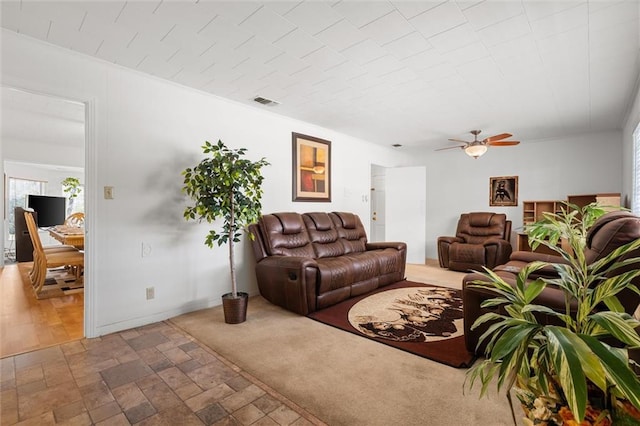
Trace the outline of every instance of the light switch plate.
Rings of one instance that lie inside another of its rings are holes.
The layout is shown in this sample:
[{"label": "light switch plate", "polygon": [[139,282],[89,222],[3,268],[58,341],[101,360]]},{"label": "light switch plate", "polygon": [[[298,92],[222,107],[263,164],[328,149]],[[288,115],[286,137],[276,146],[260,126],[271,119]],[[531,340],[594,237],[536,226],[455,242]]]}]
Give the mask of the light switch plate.
[{"label": "light switch plate", "polygon": [[113,190],[114,190],[113,186],[104,186],[104,199],[113,199],[114,197]]}]

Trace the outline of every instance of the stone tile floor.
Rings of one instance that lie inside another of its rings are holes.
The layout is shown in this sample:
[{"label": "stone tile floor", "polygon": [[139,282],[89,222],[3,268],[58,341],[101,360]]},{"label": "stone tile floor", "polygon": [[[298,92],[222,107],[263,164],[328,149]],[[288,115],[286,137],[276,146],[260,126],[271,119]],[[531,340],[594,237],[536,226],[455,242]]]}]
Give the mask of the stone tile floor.
[{"label": "stone tile floor", "polygon": [[43,425],[56,424],[79,425],[276,425],[324,425],[319,420],[166,321],[93,339],[84,339],[28,353],[0,359],[0,425]]}]

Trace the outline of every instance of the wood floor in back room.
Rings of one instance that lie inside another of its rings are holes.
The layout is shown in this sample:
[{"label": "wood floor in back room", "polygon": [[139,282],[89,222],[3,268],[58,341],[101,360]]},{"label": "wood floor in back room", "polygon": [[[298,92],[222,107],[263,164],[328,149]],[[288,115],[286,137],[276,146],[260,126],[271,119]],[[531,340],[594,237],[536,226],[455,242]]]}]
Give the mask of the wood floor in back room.
[{"label": "wood floor in back room", "polygon": [[83,326],[84,312],[84,294],[80,293],[49,299],[37,300],[29,282],[23,282],[20,270],[27,265],[9,264],[0,269],[0,358],[64,343],[83,338],[84,332]]}]

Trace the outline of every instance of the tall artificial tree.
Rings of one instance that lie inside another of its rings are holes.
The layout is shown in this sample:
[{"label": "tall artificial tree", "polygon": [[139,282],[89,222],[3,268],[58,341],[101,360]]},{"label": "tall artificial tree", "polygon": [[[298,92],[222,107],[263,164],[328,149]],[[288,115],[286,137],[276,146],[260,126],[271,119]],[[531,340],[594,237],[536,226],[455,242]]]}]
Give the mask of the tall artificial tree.
[{"label": "tall artificial tree", "polygon": [[256,162],[245,158],[246,148],[230,149],[220,139],[215,145],[207,141],[202,147],[204,154],[208,155],[194,167],[185,169],[182,173],[184,180],[183,191],[193,200],[193,205],[186,207],[184,211],[184,219],[189,220],[203,220],[212,223],[218,219],[223,219],[221,229],[212,228],[206,236],[205,244],[212,249],[215,242],[219,246],[229,243],[229,260],[233,298],[238,298],[234,250],[234,243],[240,242],[240,237],[248,225],[257,221],[261,213],[262,184],[264,179],[260,169],[270,164],[263,158]]}]

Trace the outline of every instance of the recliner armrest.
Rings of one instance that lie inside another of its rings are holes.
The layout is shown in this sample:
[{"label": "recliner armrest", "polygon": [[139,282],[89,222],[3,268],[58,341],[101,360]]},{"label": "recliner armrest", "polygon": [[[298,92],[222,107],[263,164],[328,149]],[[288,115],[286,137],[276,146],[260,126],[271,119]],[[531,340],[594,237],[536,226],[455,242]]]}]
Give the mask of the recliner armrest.
[{"label": "recliner armrest", "polygon": [[464,243],[464,240],[462,238],[451,236],[440,236],[437,241],[437,246],[439,263],[440,267],[445,268],[449,268],[449,247],[454,243]]},{"label": "recliner armrest", "polygon": [[511,246],[510,242],[506,240],[499,238],[491,238],[486,240],[482,243],[485,247],[489,245],[497,245],[502,247],[503,246]]},{"label": "recliner armrest", "polygon": [[452,236],[441,236],[439,237],[438,238],[438,244],[443,243],[447,243],[451,244],[455,242],[462,243],[466,242],[461,238]]}]

